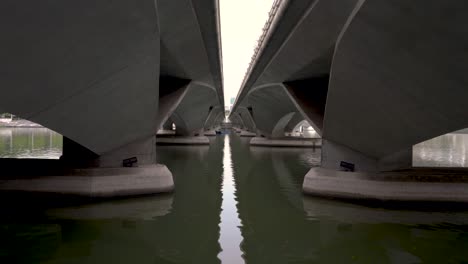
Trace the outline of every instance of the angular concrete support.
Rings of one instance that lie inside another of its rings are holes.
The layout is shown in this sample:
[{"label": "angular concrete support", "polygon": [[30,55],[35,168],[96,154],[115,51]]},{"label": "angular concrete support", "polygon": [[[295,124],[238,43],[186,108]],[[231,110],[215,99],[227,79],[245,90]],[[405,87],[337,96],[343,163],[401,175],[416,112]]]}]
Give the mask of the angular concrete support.
[{"label": "angular concrete support", "polygon": [[370,172],[385,171],[408,169],[412,169],[412,148],[392,154],[380,159],[374,158],[337,143],[323,139],[322,156],[322,162],[321,166],[324,168],[338,170],[342,170],[341,162],[351,163],[354,167],[354,171]]},{"label": "angular concrete support", "polygon": [[273,129],[272,133],[271,134],[271,138],[281,138],[285,137],[285,129],[288,124],[291,120],[295,114],[295,112],[291,112],[282,117],[277,123]]},{"label": "angular concrete support", "polygon": [[257,131],[257,128],[252,116],[252,108],[248,108],[240,106],[239,106],[237,110],[237,112],[232,113],[231,116],[233,116],[237,113],[239,117],[242,121],[241,120],[242,127],[243,125],[242,129],[246,129],[252,131]]},{"label": "angular concrete support", "polygon": [[142,139],[131,143],[110,152],[100,155],[99,160],[99,167],[121,167],[123,163],[123,160],[134,158],[138,159],[137,164],[138,165],[156,164],[156,136],[151,136],[148,138]]},{"label": "angular concrete support", "polygon": [[259,137],[255,137],[251,139],[250,144],[252,146],[276,147],[293,147],[312,148],[321,147],[321,139],[292,139],[294,138],[288,139],[284,138],[280,139],[271,139]]},{"label": "angular concrete support", "polygon": [[224,110],[223,112],[221,108],[220,110],[220,106],[215,106],[217,107],[213,107],[209,112],[209,114],[204,124],[204,128],[205,130],[213,128],[216,126],[219,126],[224,118]]},{"label": "angular concrete support", "polygon": [[216,114],[215,108],[218,104],[216,90],[209,85],[198,82],[191,82],[186,94],[172,115],[171,118],[176,125],[176,134],[183,136],[193,136],[203,131],[207,121],[211,114]]},{"label": "angular concrete support", "polygon": [[[149,135],[157,130],[155,123],[158,113],[159,78],[161,70],[161,58],[160,17],[154,1],[128,2],[120,0],[113,2],[68,3],[51,1],[40,3],[28,1],[22,2],[0,3],[0,17],[4,19],[0,26],[3,33],[1,37],[2,47],[0,54],[4,62],[0,67],[0,71],[9,73],[0,79],[1,93],[0,104],[2,109],[47,127],[75,141],[98,154],[106,153],[125,144]],[[26,10],[36,10],[31,14]],[[22,35],[14,39],[13,35]],[[29,46],[34,43],[34,50]]]},{"label": "angular concrete support", "polygon": [[328,91],[329,76],[325,74],[325,76],[290,82],[284,84],[285,89],[292,102],[296,105],[297,108],[315,130],[320,134],[322,134],[325,111],[326,100]]},{"label": "angular concrete support", "polygon": [[306,121],[304,117],[301,113],[297,112],[296,112],[284,129],[285,133],[292,133],[293,131],[296,127],[298,125],[303,121]]},{"label": "angular concrete support", "polygon": [[171,115],[175,110],[185,96],[187,92],[190,81],[173,77],[165,76],[160,76],[159,104],[158,113],[158,117],[156,122],[158,129],[165,125],[165,124]]},{"label": "angular concrete support", "polygon": [[165,123],[162,125],[161,129],[164,130],[172,130],[172,126],[173,122],[170,118],[168,119],[167,119]]},{"label": "angular concrete support", "polygon": [[119,167],[123,167],[123,160],[133,158],[137,158],[137,165],[156,164],[156,136],[151,136],[128,144],[111,151],[98,155],[67,138],[64,138],[63,147],[63,154],[61,158],[62,161],[72,168],[93,167],[107,167],[105,168]]},{"label": "angular concrete support", "polygon": [[285,116],[298,111],[296,107],[290,99],[281,83],[277,83],[269,85],[258,87],[249,91],[248,102],[253,106],[249,108],[249,112],[255,121],[256,128],[260,130],[261,134],[267,137],[271,137],[277,125]]},{"label": "angular concrete support", "polygon": [[[443,1],[434,1],[429,4],[423,1],[384,2],[386,1],[360,1],[340,34],[336,45],[329,82],[324,123],[324,138],[340,143],[369,156],[380,158],[390,155],[432,138],[468,127],[468,110],[466,106],[468,76],[466,75],[465,63],[455,63],[451,58],[457,57],[457,62],[468,61],[466,30],[468,7],[461,2]],[[424,49],[415,48],[419,43],[424,43]],[[419,16],[408,10],[415,10],[425,16]],[[453,10],[447,16],[442,10]],[[438,17],[434,22],[426,17]]]},{"label": "angular concrete support", "polygon": [[238,127],[244,129],[246,128],[246,126],[243,120],[240,116],[239,113],[235,112],[236,113],[232,113],[232,115],[230,117],[230,121],[234,127]]}]

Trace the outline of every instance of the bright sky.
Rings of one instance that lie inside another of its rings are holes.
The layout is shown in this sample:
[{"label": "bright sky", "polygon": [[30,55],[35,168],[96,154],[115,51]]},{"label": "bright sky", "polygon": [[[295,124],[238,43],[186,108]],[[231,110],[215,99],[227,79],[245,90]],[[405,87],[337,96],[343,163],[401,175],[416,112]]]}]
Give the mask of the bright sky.
[{"label": "bright sky", "polygon": [[231,97],[236,97],[254,49],[263,27],[268,17],[268,13],[274,0],[220,0],[221,38],[222,36],[223,69],[224,77],[224,91],[225,105],[229,106]]}]

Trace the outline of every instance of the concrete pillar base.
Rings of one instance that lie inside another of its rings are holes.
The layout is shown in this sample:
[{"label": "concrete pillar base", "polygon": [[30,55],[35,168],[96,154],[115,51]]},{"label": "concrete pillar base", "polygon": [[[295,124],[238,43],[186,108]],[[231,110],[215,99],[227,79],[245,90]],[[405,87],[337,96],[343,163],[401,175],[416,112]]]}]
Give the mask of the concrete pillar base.
[{"label": "concrete pillar base", "polygon": [[157,135],[158,136],[162,135],[163,136],[171,135],[175,135],[175,131],[173,130],[164,130],[160,129],[162,130],[158,130]]},{"label": "concrete pillar base", "polygon": [[293,147],[310,148],[321,147],[321,139],[270,139],[259,137],[255,137],[251,139],[250,144],[252,146],[278,147]]},{"label": "concrete pillar base", "polygon": [[239,136],[244,137],[256,137],[257,135],[257,134],[252,132],[241,130]]},{"label": "concrete pillar base", "polygon": [[312,168],[305,176],[303,184],[303,193],[319,196],[349,200],[354,200],[362,202],[369,201],[388,202],[441,202],[468,203],[468,181],[467,172],[462,170],[450,170],[418,169],[394,172],[349,172],[332,170],[321,168]]},{"label": "concrete pillar base", "polygon": [[216,131],[214,130],[209,130],[204,132],[204,136],[216,136]]},{"label": "concrete pillar base", "polygon": [[174,189],[174,184],[172,174],[165,165],[157,164],[137,167],[119,168],[97,168],[75,169],[69,170],[66,175],[56,176],[45,176],[22,179],[10,179],[2,180],[0,184],[0,191],[19,191],[40,193],[70,195],[97,198],[105,198],[151,194],[169,192]]},{"label": "concrete pillar base", "polygon": [[185,136],[177,136],[173,137],[159,137],[155,140],[158,145],[209,145],[210,143],[209,139],[205,136],[191,136],[193,137]]},{"label": "concrete pillar base", "polygon": [[375,158],[354,150],[338,143],[337,143],[324,139],[322,141],[322,154],[321,167],[334,170],[341,170],[342,161],[354,166],[354,171],[370,172],[389,171],[408,169],[412,169],[412,149],[411,147],[380,158]]}]

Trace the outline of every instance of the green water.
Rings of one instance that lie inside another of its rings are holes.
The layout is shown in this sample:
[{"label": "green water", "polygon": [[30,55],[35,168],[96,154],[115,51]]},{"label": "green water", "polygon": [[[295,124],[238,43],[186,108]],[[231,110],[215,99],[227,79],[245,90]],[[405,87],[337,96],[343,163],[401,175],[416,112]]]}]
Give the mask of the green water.
[{"label": "green water", "polygon": [[12,128],[0,127],[0,158],[31,158],[54,159],[58,158],[62,152],[62,136],[59,134],[46,128]]},{"label": "green water", "polygon": [[[468,212],[429,212],[388,210],[355,205],[336,201],[305,197],[301,191],[303,177],[311,167],[319,164],[320,150],[302,149],[249,147],[247,139],[234,135],[213,137],[210,147],[162,146],[157,148],[158,162],[166,164],[174,176],[176,190],[173,194],[144,197],[70,206],[23,206],[14,210],[4,210],[0,220],[0,263],[249,263],[468,263]],[[12,204],[4,199],[0,205]]]}]

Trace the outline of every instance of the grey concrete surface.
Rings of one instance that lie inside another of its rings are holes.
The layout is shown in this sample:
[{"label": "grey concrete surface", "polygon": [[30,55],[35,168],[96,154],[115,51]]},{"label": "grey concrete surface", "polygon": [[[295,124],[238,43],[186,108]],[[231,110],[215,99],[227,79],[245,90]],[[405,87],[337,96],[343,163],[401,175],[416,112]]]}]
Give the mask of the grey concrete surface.
[{"label": "grey concrete surface", "polygon": [[211,129],[213,130],[208,130],[204,132],[204,136],[216,136],[216,132],[215,129]]},{"label": "grey concrete surface", "polygon": [[[285,117],[292,112],[301,113],[304,117],[325,140],[322,155],[322,167],[338,169],[341,161],[353,163],[358,171],[383,171],[404,169],[412,166],[411,149],[413,145],[434,137],[468,127],[468,111],[463,102],[468,96],[464,61],[468,60],[468,54],[465,47],[468,43],[465,12],[466,7],[462,2],[432,1],[351,1],[288,1],[287,6],[278,17],[280,21],[271,31],[270,36],[253,63],[253,68],[245,78],[233,109],[237,114],[241,108],[250,109],[256,126],[263,136],[272,138],[274,128],[280,126]],[[300,6],[302,11],[293,15],[293,11]],[[284,92],[277,87],[284,86]]]},{"label": "grey concrete surface", "polygon": [[100,168],[78,169],[69,171],[67,175],[59,176],[44,176],[35,178],[2,180],[0,183],[0,191],[17,191],[69,195],[99,198],[105,198],[123,196],[128,196],[169,192],[174,189],[174,184],[172,175],[165,165],[157,164],[144,166],[127,168]]},{"label": "grey concrete surface", "polygon": [[283,133],[291,133],[295,129],[298,124],[305,120],[304,116],[301,113],[297,112],[296,112],[284,128],[283,131]]},{"label": "grey concrete surface", "polygon": [[278,147],[299,147],[312,148],[321,147],[321,139],[311,139],[283,138],[271,139],[259,137],[255,137],[251,139],[250,144],[252,146]]},{"label": "grey concrete surface", "polygon": [[243,129],[245,129],[251,131],[257,131],[256,125],[251,113],[250,113],[249,109],[245,107],[239,106],[236,111],[237,112],[231,112],[230,118],[235,116],[238,115],[241,120],[244,127]]},{"label": "grey concrete surface", "polygon": [[239,136],[244,137],[256,137],[257,135],[258,134],[253,132],[242,130],[241,130],[239,134]]},{"label": "grey concrete surface", "polygon": [[[0,41],[2,46],[0,50],[2,79],[0,77],[0,112],[9,112],[47,127],[63,135],[67,142],[62,161],[71,168],[95,166],[105,168],[122,166],[122,159],[137,157],[139,165],[155,165],[155,133],[172,118],[184,135],[192,135],[202,132],[210,108],[224,109],[222,78],[219,14],[219,3],[215,0],[176,0],[172,1],[146,0],[131,2],[121,0],[97,2],[26,1],[8,1],[0,3]],[[158,182],[153,179],[143,177],[138,169],[134,169],[135,178],[147,183],[147,187],[140,190],[138,182],[126,189],[127,179],[119,174],[114,177],[116,184],[106,183],[112,178],[95,175],[96,179],[76,178],[77,187],[91,185],[101,189],[104,196],[158,191]],[[69,192],[86,194],[86,190],[75,189],[55,177],[34,181],[44,188],[50,182],[51,188],[62,187]],[[90,190],[88,195],[95,196],[101,195],[99,190]],[[99,184],[109,184],[107,189]],[[160,190],[167,189],[165,184]]]},{"label": "grey concrete surface", "polygon": [[214,129],[220,125],[225,117],[224,109],[223,109],[219,106],[214,106],[209,112],[208,116],[204,124],[203,128],[206,130]]},{"label": "grey concrete surface", "polygon": [[210,143],[210,139],[205,136],[177,136],[173,137],[158,137],[156,141],[157,145],[209,145]]},{"label": "grey concrete surface", "polygon": [[281,118],[276,124],[271,134],[271,138],[280,138],[285,137],[286,127],[289,124],[296,113],[295,112],[291,112]]},{"label": "grey concrete surface", "polygon": [[[99,155],[153,134],[158,130],[159,90],[159,76],[170,76],[205,83],[214,90],[215,104],[223,105],[221,78],[221,53],[219,45],[218,1],[199,1],[195,4],[191,1],[146,1],[135,3],[124,1],[93,3],[62,3],[47,1],[40,4],[33,1],[16,2],[10,1],[1,4],[2,36],[3,49],[0,53],[4,61],[2,72],[8,73],[0,82],[2,89],[1,111],[13,113],[57,131]],[[97,135],[94,131],[107,131]]]},{"label": "grey concrete surface", "polygon": [[173,135],[171,136],[175,135],[175,131],[171,130],[170,130],[160,129],[162,130],[158,130],[157,135],[162,136]]},{"label": "grey concrete surface", "polygon": [[158,9],[161,14],[162,53],[161,60],[163,65],[160,74],[191,80],[187,93],[182,99],[170,117],[176,125],[178,135],[187,136],[192,136],[202,130],[209,116],[210,108],[216,107],[224,110],[224,104],[222,80],[222,68],[221,61],[222,55],[220,43],[219,7],[218,1],[208,0],[197,1],[185,0],[177,1],[158,1]]},{"label": "grey concrete surface", "polygon": [[255,126],[265,137],[274,137],[273,133],[275,128],[280,121],[281,120],[292,113],[297,112],[297,109],[286,93],[283,84],[273,84],[267,86],[259,87],[251,90],[248,97],[248,101],[249,105],[252,105],[252,112],[251,114],[255,122]]},{"label": "grey concrete surface", "polygon": [[229,120],[233,126],[233,127],[237,127],[243,129],[247,129],[245,124],[243,120],[239,114],[239,113],[235,112],[237,113],[233,113]]},{"label": "grey concrete surface", "polygon": [[158,115],[156,123],[158,130],[162,128],[168,120],[172,114],[177,108],[182,100],[186,96],[190,83],[186,82],[174,81],[172,78],[163,83],[160,80],[159,104]]},{"label": "grey concrete surface", "polygon": [[203,130],[206,122],[210,115],[211,109],[220,105],[218,99],[216,90],[211,87],[201,83],[192,82],[185,96],[172,114],[171,118],[176,125],[176,134],[183,136],[193,136]]},{"label": "grey concrete surface", "polygon": [[[289,92],[285,91],[284,83],[292,81],[323,76],[329,73],[335,44],[341,30],[345,24],[357,1],[353,0],[346,1],[287,1],[287,5],[279,16],[279,21],[275,27],[271,29],[271,36],[254,62],[254,68],[245,79],[233,110],[237,112],[238,106],[251,107],[254,113],[253,117],[258,128],[265,136],[270,137],[273,129],[281,118],[292,112],[298,112],[302,114],[320,135],[322,129],[321,124],[314,124],[318,122],[316,118],[310,118],[306,109],[302,109],[300,102],[296,102]],[[313,86],[302,88],[312,90]]]},{"label": "grey concrete surface", "polygon": [[122,166],[122,160],[135,157],[138,159],[138,164],[156,164],[156,136],[151,136],[151,137],[136,141],[123,147],[114,150],[108,153],[105,153],[99,156],[99,167],[118,167]]},{"label": "grey concrete surface", "polygon": [[[92,2],[63,2],[47,1],[39,3],[34,1],[7,1],[0,4],[0,28],[3,33],[0,38],[2,45],[0,56],[3,62],[0,66],[0,71],[6,74],[0,80],[2,96],[0,100],[0,112],[10,112],[54,130],[66,136],[98,154],[107,152],[154,133],[158,106],[158,87],[160,67],[160,38],[158,19],[154,1],[129,2],[125,1],[90,3]],[[152,120],[152,122],[136,122],[135,115],[140,120]]]},{"label": "grey concrete surface", "polygon": [[[435,175],[437,180],[425,181],[418,177],[418,172],[407,172],[407,171],[387,173],[378,173],[350,172],[331,170],[322,168],[312,168],[305,176],[303,184],[303,191],[307,194],[328,197],[332,197],[345,199],[366,200],[391,201],[420,202],[468,202],[468,181],[454,182],[450,179],[451,173]],[[426,178],[430,176],[426,170],[420,174]],[[411,174],[412,180],[407,179]],[[432,172],[434,175],[438,172]]]},{"label": "grey concrete surface", "polygon": [[467,9],[463,2],[443,1],[398,1],[390,3],[385,1],[364,1],[356,10],[343,30],[336,47],[331,72],[324,124],[324,138],[346,146],[362,154],[379,161],[411,147],[415,144],[446,133],[468,127],[468,111],[465,104],[468,93],[466,86],[468,82],[464,61],[468,59],[466,48],[468,41],[466,24],[468,20],[464,14]]}]

